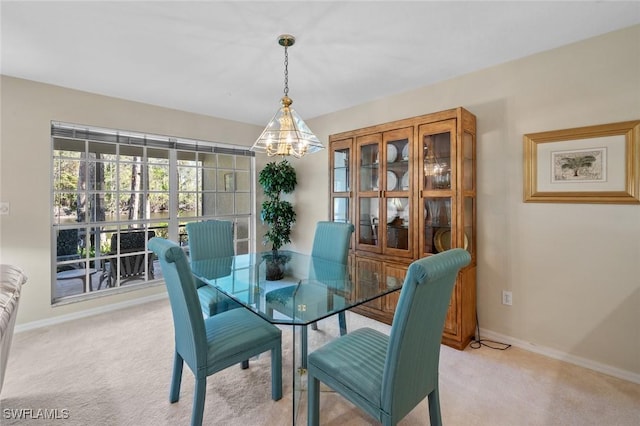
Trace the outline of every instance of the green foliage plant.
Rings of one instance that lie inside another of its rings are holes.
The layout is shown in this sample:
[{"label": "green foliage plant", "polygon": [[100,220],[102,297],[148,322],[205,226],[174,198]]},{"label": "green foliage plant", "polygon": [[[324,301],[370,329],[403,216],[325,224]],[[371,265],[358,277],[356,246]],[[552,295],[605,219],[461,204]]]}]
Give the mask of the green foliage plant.
[{"label": "green foliage plant", "polygon": [[291,242],[290,238],[291,228],[296,219],[296,215],[291,203],[281,198],[283,194],[287,194],[293,192],[297,183],[296,171],[290,163],[286,159],[279,162],[269,162],[259,174],[258,182],[262,187],[267,198],[262,204],[261,209],[261,215],[262,221],[269,227],[268,231],[265,235],[263,243],[265,244],[271,243],[274,258],[278,257],[277,251],[285,244]]}]

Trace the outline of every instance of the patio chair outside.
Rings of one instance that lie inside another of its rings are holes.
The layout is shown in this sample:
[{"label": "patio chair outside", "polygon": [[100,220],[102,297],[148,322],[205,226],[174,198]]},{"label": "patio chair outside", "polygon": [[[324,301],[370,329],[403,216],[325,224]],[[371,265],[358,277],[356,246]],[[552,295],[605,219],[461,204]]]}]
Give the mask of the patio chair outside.
[{"label": "patio chair outside", "polygon": [[[145,275],[149,280],[154,279],[154,274],[153,263],[154,257],[152,253],[145,254],[145,240],[155,237],[155,231],[134,231],[120,233],[120,257],[108,259],[105,273],[107,274],[106,281],[109,288],[116,284],[119,275],[121,285],[129,281],[136,280],[145,279]],[[111,250],[110,254],[116,254],[118,245],[118,234],[114,233],[111,238]],[[118,274],[118,265],[119,263],[120,269]],[[101,287],[103,280],[100,280]],[[129,255],[127,253],[136,253]],[[145,263],[145,256],[147,259]]]}]

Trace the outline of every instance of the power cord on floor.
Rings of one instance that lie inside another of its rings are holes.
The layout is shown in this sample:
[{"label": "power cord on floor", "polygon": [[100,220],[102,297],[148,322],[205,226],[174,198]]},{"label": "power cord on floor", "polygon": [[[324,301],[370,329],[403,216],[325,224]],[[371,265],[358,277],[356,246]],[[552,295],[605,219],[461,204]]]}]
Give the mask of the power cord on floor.
[{"label": "power cord on floor", "polygon": [[[476,312],[476,326],[477,340],[474,335],[474,337],[469,346],[473,349],[478,349],[483,346],[487,347],[491,349],[500,350],[505,350],[511,347],[511,345],[504,343],[486,339],[481,339],[480,332],[478,316]],[[493,346],[490,344],[499,345],[501,346]]]}]

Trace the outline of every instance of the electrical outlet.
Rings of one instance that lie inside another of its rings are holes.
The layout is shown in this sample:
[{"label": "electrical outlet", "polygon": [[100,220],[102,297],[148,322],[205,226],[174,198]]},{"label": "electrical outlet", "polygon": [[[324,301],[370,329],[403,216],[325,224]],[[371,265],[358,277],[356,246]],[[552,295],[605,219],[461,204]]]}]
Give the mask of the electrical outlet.
[{"label": "electrical outlet", "polygon": [[512,292],[510,291],[503,290],[502,293],[502,304],[510,306],[512,305]]}]

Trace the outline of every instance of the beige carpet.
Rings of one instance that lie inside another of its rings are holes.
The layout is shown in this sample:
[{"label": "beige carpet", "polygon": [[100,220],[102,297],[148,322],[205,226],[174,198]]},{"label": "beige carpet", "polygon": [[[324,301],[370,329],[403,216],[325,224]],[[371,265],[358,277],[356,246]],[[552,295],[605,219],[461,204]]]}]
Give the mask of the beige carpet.
[{"label": "beige carpet", "polygon": [[[172,362],[173,329],[168,301],[163,300],[139,306],[15,335],[0,403],[0,425],[188,425],[191,413],[194,377],[185,366],[180,402],[172,405],[167,401]],[[579,367],[514,348],[502,352],[486,348],[458,351],[442,346],[440,380],[442,414],[445,425],[623,425],[640,426],[640,386]],[[206,425],[288,425],[291,418],[291,331],[283,326],[284,398],[276,403],[270,400],[270,362],[268,354],[252,361],[249,370],[232,367],[209,378],[204,417]],[[321,398],[322,425],[356,426],[377,424],[338,396],[324,391]],[[404,425],[429,425],[426,400],[399,424]],[[310,331],[313,346],[337,329],[337,319],[331,318],[320,323],[320,332]],[[352,329],[367,325],[386,331],[388,327],[349,312],[347,325]],[[44,412],[40,409],[63,418],[58,420],[43,420]],[[298,424],[306,424],[306,411],[302,408]],[[32,419],[14,419],[20,413]]]}]

